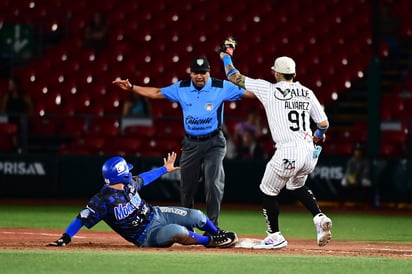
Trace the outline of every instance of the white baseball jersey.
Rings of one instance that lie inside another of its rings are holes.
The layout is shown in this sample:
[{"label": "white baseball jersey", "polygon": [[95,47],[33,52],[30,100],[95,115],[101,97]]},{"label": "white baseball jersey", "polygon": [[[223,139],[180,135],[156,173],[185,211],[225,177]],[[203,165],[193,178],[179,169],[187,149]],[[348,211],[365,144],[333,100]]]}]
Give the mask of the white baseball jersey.
[{"label": "white baseball jersey", "polygon": [[312,172],[317,162],[318,158],[313,156],[315,149],[312,136],[312,131],[310,127],[310,119],[317,123],[327,120],[327,117],[323,109],[313,91],[297,82],[287,82],[283,81],[275,83],[271,83],[265,80],[246,77],[245,82],[245,86],[247,90],[255,94],[264,107],[272,137],[277,149],[275,154],[268,164],[260,187],[263,192],[268,195],[278,195],[281,189],[286,185],[287,189],[295,189],[303,186],[309,173]]},{"label": "white baseball jersey", "polygon": [[327,117],[323,109],[313,91],[297,82],[292,83],[283,81],[276,83],[271,83],[267,81],[259,79],[254,79],[246,77],[245,85],[246,89],[255,94],[258,99],[264,106],[270,130],[273,140],[278,146],[292,142],[308,140],[312,141],[312,131],[310,127],[310,118],[317,123],[327,120]]}]

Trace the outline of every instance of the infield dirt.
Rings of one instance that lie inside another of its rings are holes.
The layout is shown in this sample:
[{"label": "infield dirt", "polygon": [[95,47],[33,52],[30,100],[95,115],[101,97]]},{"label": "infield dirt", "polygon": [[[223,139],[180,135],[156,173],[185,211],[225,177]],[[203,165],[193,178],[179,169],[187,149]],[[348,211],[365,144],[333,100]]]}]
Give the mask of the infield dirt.
[{"label": "infield dirt", "polygon": [[[412,244],[383,243],[369,242],[341,241],[333,241],[328,245],[324,247],[318,247],[315,240],[295,239],[288,238],[288,247],[277,250],[255,250],[248,248],[230,248],[208,249],[201,246],[184,246],[176,244],[169,248],[140,248],[133,245],[123,239],[114,232],[104,232],[89,230],[81,230],[73,239],[71,244],[62,248],[69,250],[95,250],[130,251],[143,252],[155,250],[161,252],[169,252],[173,251],[180,252],[219,252],[239,254],[239,253],[256,254],[262,253],[278,255],[312,255],[335,256],[366,256],[396,258],[412,259]],[[49,250],[58,247],[52,247],[46,245],[59,238],[62,232],[61,230],[32,229],[33,228],[0,228],[0,249],[25,250]],[[239,235],[239,241],[256,238],[254,236]]]}]

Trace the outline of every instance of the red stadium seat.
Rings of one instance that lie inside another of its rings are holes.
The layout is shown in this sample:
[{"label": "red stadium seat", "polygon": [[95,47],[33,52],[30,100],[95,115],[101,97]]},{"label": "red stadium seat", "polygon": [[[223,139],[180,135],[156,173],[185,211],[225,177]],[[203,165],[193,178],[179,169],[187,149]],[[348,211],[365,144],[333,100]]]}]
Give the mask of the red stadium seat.
[{"label": "red stadium seat", "polygon": [[78,113],[83,114],[89,114],[90,112],[91,100],[92,100],[90,95],[85,92],[80,93],[73,97],[73,101],[75,104],[76,109]]},{"label": "red stadium seat", "polygon": [[55,114],[60,115],[62,115],[66,117],[72,117],[76,114],[76,110],[74,104],[70,101],[66,99],[63,99],[67,101],[64,101],[57,109],[56,107],[56,111],[59,111]]},{"label": "red stadium seat", "polygon": [[106,140],[104,137],[94,136],[87,136],[83,138],[83,143],[79,146],[82,146],[87,149],[93,153],[100,153],[100,152],[103,148],[105,144]]},{"label": "red stadium seat", "polygon": [[162,158],[166,156],[163,152],[164,151],[160,151],[153,147],[144,147],[139,151],[139,155],[141,155],[143,157],[153,157],[158,158],[162,157]]},{"label": "red stadium seat", "polygon": [[0,152],[12,152],[15,148],[15,143],[12,139],[17,137],[2,135],[0,135]]},{"label": "red stadium seat", "polygon": [[175,151],[173,152],[179,153],[181,150],[181,140],[179,139],[166,139],[158,138],[160,139],[155,139],[152,148],[153,150],[158,152],[159,154],[164,156],[168,153]]},{"label": "red stadium seat", "polygon": [[408,131],[398,130],[385,130],[381,132],[381,142],[386,143],[406,143],[408,138]]},{"label": "red stadium seat", "polygon": [[346,142],[353,143],[357,141],[358,139],[358,132],[357,132],[352,129],[348,130],[339,131],[334,137],[335,137],[334,140],[335,142],[341,144],[339,143]]},{"label": "red stadium seat", "polygon": [[156,130],[154,127],[150,126],[129,126],[124,128],[124,135],[127,136],[132,136],[139,139],[150,139],[156,135]]},{"label": "red stadium seat", "polygon": [[61,47],[54,48],[49,51],[45,53],[55,65],[59,65],[60,66],[62,62],[63,63],[71,59],[71,56],[70,49],[65,47],[66,46],[59,46]]},{"label": "red stadium seat", "polygon": [[389,142],[385,142],[380,144],[380,155],[386,157],[399,157],[403,155],[404,155],[404,145],[397,142],[393,142],[387,143]]},{"label": "red stadium seat", "polygon": [[[56,113],[72,117],[77,113],[92,116],[121,115],[121,105],[128,93],[112,87],[110,82],[117,77],[128,78],[139,84],[159,86],[170,83],[176,78],[181,78],[190,63],[192,54],[206,54],[221,42],[215,34],[219,31],[239,38],[238,56],[247,56],[247,60],[238,63],[241,72],[256,78],[274,80],[270,73],[270,66],[274,55],[291,55],[297,59],[297,79],[318,93],[320,103],[333,103],[331,93],[348,91],[344,83],[358,80],[359,71],[365,72],[373,49],[367,40],[371,39],[370,7],[365,0],[349,1],[328,1],[324,3],[313,2],[309,8],[294,0],[285,5],[274,5],[273,1],[265,0],[256,5],[249,3],[234,5],[228,2],[210,1],[199,10],[193,1],[181,1],[163,0],[155,2],[135,1],[128,3],[127,9],[113,5],[113,0],[100,0],[99,9],[106,15],[111,28],[111,40],[114,44],[91,62],[89,58],[91,50],[83,48],[83,35],[85,27],[94,10],[89,8],[87,1],[41,1],[32,8],[21,1],[4,0],[1,4],[3,13],[11,15],[0,19],[0,24],[9,18],[22,22],[39,23],[45,22],[47,29],[55,22],[60,25],[67,17],[69,33],[56,47],[46,48],[42,57],[32,61],[26,67],[16,68],[16,73],[22,76],[25,87],[35,101],[35,113],[47,116]],[[181,121],[182,114],[179,106],[166,100],[163,104],[156,100],[153,104],[154,120],[167,117]],[[248,110],[259,106],[246,104],[242,100],[225,103],[225,120],[230,121],[245,116]],[[393,108],[382,110],[382,119],[410,120],[412,115],[398,102],[384,104]],[[412,35],[407,1],[396,2],[395,7],[402,20],[401,37],[408,37]],[[133,136],[153,135],[154,128],[143,130],[131,127],[123,130]],[[221,62],[210,58],[216,76],[224,74]],[[224,25],[237,25],[239,31],[233,33],[225,29]],[[361,133],[354,129],[357,138],[366,139],[366,128]],[[362,7],[355,17],[351,16],[354,10],[353,2]],[[67,11],[70,17],[60,16],[61,9]],[[277,36],[279,44],[265,37]],[[272,16],[281,7],[283,11],[280,16]],[[343,65],[340,61],[344,57],[348,59],[348,65]],[[197,39],[191,39],[192,30],[196,30]],[[292,39],[288,33],[294,33],[300,40]],[[179,54],[179,62],[173,62],[172,57]],[[61,104],[55,104],[57,95],[61,96]],[[322,69],[313,74],[313,66]],[[91,83],[84,79],[88,76],[93,76]],[[249,51],[255,47],[260,47],[258,51]],[[404,101],[404,105],[411,105],[411,101]],[[153,153],[159,153],[153,148],[148,148]],[[316,45],[310,44],[311,39],[316,41]],[[44,131],[53,131],[52,126]],[[268,71],[256,69],[266,67]],[[179,37],[177,47],[175,37]],[[259,41],[265,46],[257,46]],[[357,41],[356,46],[352,46],[353,41]],[[111,95],[114,90],[118,96]],[[290,20],[298,17],[302,20]]]},{"label": "red stadium seat", "polygon": [[34,116],[30,118],[29,127],[29,133],[30,135],[45,136],[54,136],[58,135],[59,128],[60,124],[59,124],[57,119],[56,118],[48,117]]},{"label": "red stadium seat", "polygon": [[165,100],[161,99],[163,100],[153,100],[151,101],[152,105],[152,110],[153,118],[181,118],[181,110],[179,104],[174,102],[170,102],[169,100]]},{"label": "red stadium seat", "polygon": [[91,136],[117,137],[120,136],[120,125],[119,120],[118,118],[98,117],[92,117],[89,124],[89,128],[88,135]]},{"label": "red stadium seat", "polygon": [[154,121],[154,126],[156,131],[156,135],[154,135],[158,138],[162,138],[166,139],[170,138],[175,139],[182,139],[184,136],[184,131],[183,124],[181,120],[181,119],[170,120],[168,119],[158,119]]},{"label": "red stadium seat", "polygon": [[[69,30],[70,36],[73,40],[73,37],[81,38],[78,34],[81,33],[83,34],[84,30],[87,23],[87,18],[82,16],[75,16],[71,18],[69,22]],[[83,37],[83,35],[81,37],[82,39]]]},{"label": "red stadium seat", "polygon": [[18,133],[18,128],[16,124],[15,123],[7,122],[1,122],[0,125],[0,152],[11,152],[14,150],[17,143]]},{"label": "red stadium seat", "polygon": [[322,150],[322,154],[329,155],[349,156],[352,154],[352,151],[354,143],[348,142],[341,143],[333,141],[333,143],[330,137],[329,140],[322,144],[323,149]]},{"label": "red stadium seat", "polygon": [[[115,138],[117,139],[113,142],[113,146],[112,150],[116,151],[114,150],[120,151],[125,155],[139,155],[142,147],[144,143],[141,139],[130,137],[122,137],[120,138]],[[105,149],[107,148],[106,146]]]},{"label": "red stadium seat", "polygon": [[8,136],[17,134],[17,125],[15,123],[7,122],[0,122],[0,134],[2,135],[6,135]]},{"label": "red stadium seat", "polygon": [[64,136],[77,137],[81,137],[85,135],[87,131],[87,121],[85,117],[73,117],[69,118],[65,116],[62,120],[62,126],[58,133],[60,135]]}]

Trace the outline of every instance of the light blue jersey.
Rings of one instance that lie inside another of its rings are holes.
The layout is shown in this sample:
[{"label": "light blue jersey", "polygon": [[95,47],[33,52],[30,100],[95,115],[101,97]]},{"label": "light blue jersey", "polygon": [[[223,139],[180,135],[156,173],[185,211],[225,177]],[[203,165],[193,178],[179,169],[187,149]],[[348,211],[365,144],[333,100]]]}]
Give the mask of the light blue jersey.
[{"label": "light blue jersey", "polygon": [[194,86],[191,80],[185,80],[179,81],[167,87],[161,88],[161,91],[164,97],[174,102],[178,102],[182,108],[184,128],[186,133],[193,136],[207,135],[221,128],[223,123],[224,102],[238,100],[242,97],[245,92],[245,90],[231,83],[231,82],[210,77],[203,88],[199,90]]}]

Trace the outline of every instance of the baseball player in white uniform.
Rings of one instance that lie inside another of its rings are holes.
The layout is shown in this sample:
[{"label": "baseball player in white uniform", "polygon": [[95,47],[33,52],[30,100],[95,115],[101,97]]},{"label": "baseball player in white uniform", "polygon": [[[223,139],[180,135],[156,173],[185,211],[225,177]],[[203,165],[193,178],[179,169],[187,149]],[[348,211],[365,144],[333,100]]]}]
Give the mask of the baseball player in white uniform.
[{"label": "baseball player in white uniform", "polygon": [[[296,75],[296,65],[292,58],[284,56],[277,58],[271,68],[277,83],[273,83],[260,79],[255,79],[242,75],[234,66],[231,59],[236,43],[233,39],[229,39],[218,49],[219,57],[222,59],[227,77],[233,83],[253,93],[264,106],[271,134],[276,147],[276,152],[267,164],[260,186],[262,197],[263,213],[267,226],[267,237],[258,244],[252,247],[258,249],[279,249],[287,246],[287,241],[280,232],[278,219],[279,213],[279,206],[278,197],[281,191],[285,187],[293,193],[295,198],[301,202],[312,214],[317,233],[317,244],[322,247],[330,242],[332,222],[320,209],[312,192],[305,184],[306,179],[316,166],[321,148],[318,143],[325,141],[326,137],[325,133],[329,126],[328,118],[313,91],[298,82],[293,82]],[[317,127],[313,135],[310,125],[310,118],[316,123]]]}]

